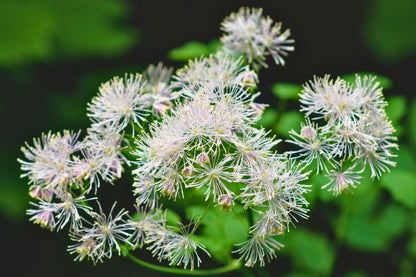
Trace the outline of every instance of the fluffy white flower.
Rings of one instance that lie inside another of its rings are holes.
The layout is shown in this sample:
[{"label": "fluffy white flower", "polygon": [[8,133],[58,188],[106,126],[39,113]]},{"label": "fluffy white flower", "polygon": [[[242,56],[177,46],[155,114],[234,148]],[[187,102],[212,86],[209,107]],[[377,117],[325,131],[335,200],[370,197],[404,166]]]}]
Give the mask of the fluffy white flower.
[{"label": "fluffy white flower", "polygon": [[99,95],[94,97],[91,103],[88,104],[88,116],[93,120],[93,126],[99,127],[103,125],[114,125],[119,133],[127,126],[130,121],[139,126],[141,126],[141,124],[147,114],[147,108],[150,104],[149,98],[143,95],[143,83],[141,80],[142,76],[139,74],[134,75],[132,74],[126,74],[124,78],[115,77],[111,80],[101,85],[99,89]]},{"label": "fluffy white flower", "polygon": [[235,55],[244,54],[249,63],[253,65],[255,69],[259,69],[260,66],[267,67],[265,60],[267,55],[271,55],[277,65],[285,65],[283,57],[287,55],[287,52],[295,50],[292,44],[295,40],[289,39],[290,33],[290,29],[281,33],[281,23],[273,23],[270,17],[266,17],[262,16],[262,9],[242,7],[237,13],[232,13],[223,21],[221,29],[226,33],[221,39],[224,45],[224,50],[228,53]]},{"label": "fluffy white flower", "polygon": [[21,175],[21,177],[28,176],[30,185],[31,183],[40,185],[47,189],[52,189],[60,191],[65,189],[70,184],[73,177],[72,162],[72,154],[78,151],[82,148],[81,144],[77,142],[79,132],[76,133],[65,130],[63,134],[59,133],[53,134],[50,132],[47,134],[42,134],[42,138],[33,139],[33,147],[26,143],[26,146],[21,148],[22,151],[28,161],[17,159],[21,164],[21,169],[26,172]]},{"label": "fluffy white flower", "polygon": [[276,251],[280,249],[283,245],[277,241],[272,237],[267,236],[267,237],[255,234],[246,241],[242,243],[235,245],[239,247],[239,249],[233,252],[240,254],[240,260],[246,260],[245,265],[249,267],[253,267],[258,262],[261,266],[265,266],[265,258],[268,261],[276,257]]},{"label": "fluffy white flower", "polygon": [[209,58],[202,57],[198,59],[192,60],[184,67],[178,70],[174,78],[173,87],[180,89],[181,94],[190,97],[202,88],[206,87],[214,89],[219,84],[224,87],[242,86],[247,87],[253,87],[257,84],[258,80],[257,74],[248,67],[250,66],[243,66],[243,62],[241,58],[237,59],[220,52],[217,53],[208,57]]}]

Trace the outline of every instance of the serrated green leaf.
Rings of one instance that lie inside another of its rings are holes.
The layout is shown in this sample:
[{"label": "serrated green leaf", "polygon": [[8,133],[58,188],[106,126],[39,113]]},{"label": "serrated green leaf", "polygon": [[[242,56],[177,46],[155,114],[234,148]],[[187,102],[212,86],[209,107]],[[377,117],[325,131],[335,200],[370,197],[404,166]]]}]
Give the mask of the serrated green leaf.
[{"label": "serrated green leaf", "polygon": [[330,272],[333,266],[335,257],[333,249],[331,247],[330,243],[325,236],[319,233],[299,229],[285,235],[286,250],[290,255],[293,261],[298,269],[306,270],[311,273],[318,274],[325,276]]},{"label": "serrated green leaf", "polygon": [[382,186],[386,188],[392,195],[395,200],[404,205],[410,208],[416,208],[416,173],[413,171],[404,170],[399,168],[393,168],[390,173],[382,175],[381,182]]},{"label": "serrated green leaf", "polygon": [[273,94],[277,96],[280,99],[286,99],[284,100],[293,99],[298,99],[299,95],[302,91],[302,86],[297,84],[287,83],[277,83],[272,85],[272,90]]},{"label": "serrated green leaf", "polygon": [[289,136],[289,131],[293,129],[294,130],[298,132],[299,132],[301,123],[304,119],[304,117],[300,112],[296,111],[288,111],[290,112],[282,113],[277,126],[276,127],[276,132],[281,135],[287,137]]}]

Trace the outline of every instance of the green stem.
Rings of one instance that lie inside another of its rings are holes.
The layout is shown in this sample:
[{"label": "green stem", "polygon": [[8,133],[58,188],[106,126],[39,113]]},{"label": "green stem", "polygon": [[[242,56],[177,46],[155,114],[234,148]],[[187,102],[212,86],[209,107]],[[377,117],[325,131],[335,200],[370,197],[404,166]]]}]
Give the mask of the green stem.
[{"label": "green stem", "polygon": [[201,223],[203,219],[206,215],[208,211],[211,207],[212,206],[212,202],[210,202],[207,206],[205,210],[204,209],[204,213],[198,218],[198,221],[195,226],[191,232],[188,237],[190,238],[195,232]]},{"label": "green stem", "polygon": [[237,270],[241,267],[241,262],[238,260],[234,260],[229,264],[219,268],[210,269],[202,270],[189,270],[177,268],[162,266],[157,265],[146,262],[136,257],[129,253],[127,257],[135,263],[150,269],[162,272],[173,274],[191,275],[200,276],[204,276],[217,275]]},{"label": "green stem", "polygon": [[245,228],[250,232],[250,228],[247,224],[235,210],[234,208],[231,208],[232,211],[236,217]]}]

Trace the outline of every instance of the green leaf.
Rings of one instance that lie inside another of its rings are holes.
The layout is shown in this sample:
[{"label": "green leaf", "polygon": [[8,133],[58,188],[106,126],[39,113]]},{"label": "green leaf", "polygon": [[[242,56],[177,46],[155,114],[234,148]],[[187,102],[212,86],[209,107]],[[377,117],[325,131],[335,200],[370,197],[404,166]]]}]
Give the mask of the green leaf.
[{"label": "green leaf", "polygon": [[[232,260],[231,254],[234,244],[244,241],[246,238],[248,222],[246,213],[244,209],[236,205],[233,208],[246,226],[244,226],[232,211],[227,212],[218,207],[211,208],[207,213],[201,224],[202,228],[201,232],[194,238],[204,244],[213,258],[222,263],[227,263]],[[188,218],[196,218],[201,215],[202,215],[206,207],[196,206],[186,207],[185,213]]]},{"label": "green leaf", "polygon": [[286,252],[288,251],[293,261],[298,269],[306,270],[312,273],[319,274],[325,276],[331,271],[334,263],[334,252],[327,238],[322,234],[300,229],[296,230],[285,235]]},{"label": "green leaf", "polygon": [[395,125],[399,122],[401,118],[405,115],[406,111],[406,100],[404,96],[393,96],[388,99],[388,105],[386,108],[386,112],[389,118],[393,123]]},{"label": "green leaf", "polygon": [[393,84],[392,80],[387,77],[371,72],[356,72],[358,73],[354,73],[342,75],[340,77],[350,84],[354,84],[356,80],[357,75],[362,78],[365,76],[369,76],[376,77],[375,81],[380,83],[379,86],[385,90],[392,88]]},{"label": "green leaf", "polygon": [[414,99],[413,99],[410,107],[408,116],[407,121],[407,129],[409,136],[409,141],[411,146],[413,146],[413,149],[416,150],[416,98]]},{"label": "green leaf", "polygon": [[376,1],[369,1],[368,14],[364,23],[363,37],[364,41],[371,52],[379,61],[386,62],[393,62],[402,60],[416,53],[416,32],[413,31],[416,25],[416,1],[412,0],[378,0]]},{"label": "green leaf", "polygon": [[398,168],[393,168],[390,173],[384,174],[381,180],[382,186],[386,188],[392,195],[395,200],[410,208],[416,208],[416,175],[415,171],[411,171],[405,170]]},{"label": "green leaf", "polygon": [[[380,211],[378,207],[373,205],[371,210],[356,209],[351,213],[349,213],[349,219],[346,223],[345,240],[347,245],[357,250],[368,252],[382,252],[389,248],[391,242],[402,234],[406,227],[407,220],[408,216],[406,210],[401,206],[394,204],[390,204]],[[375,212],[380,216],[374,216]],[[349,203],[350,205],[354,205],[354,203]]]},{"label": "green leaf", "polygon": [[122,2],[114,0],[105,1],[95,0],[75,0],[71,1],[55,0],[19,1],[5,0],[0,2],[0,32],[2,36],[2,42],[0,46],[0,66],[15,66],[41,60],[70,59],[86,56],[91,57],[104,57],[120,55],[133,46],[138,38],[138,32],[121,24],[121,20],[127,16],[127,6]]},{"label": "green leaf", "polygon": [[209,44],[205,44],[201,42],[196,41],[192,41],[186,42],[183,46],[176,48],[172,49],[168,54],[168,58],[174,61],[187,61],[190,59],[198,58],[202,56],[207,56],[212,53],[214,53],[220,48],[220,44],[218,40],[212,40]]},{"label": "green leaf", "polygon": [[120,246],[121,250],[121,253],[123,257],[125,257],[129,254],[130,248],[130,246],[128,245],[122,245]]},{"label": "green leaf", "polygon": [[410,255],[411,254],[415,259],[416,257],[416,234],[414,234],[410,239],[408,243],[407,244],[407,249],[406,249]]},{"label": "green leaf", "polygon": [[277,126],[276,127],[276,132],[281,135],[284,136],[288,137],[289,135],[289,131],[293,129],[294,130],[298,132],[300,129],[300,125],[301,123],[304,119],[304,117],[300,112],[296,111],[288,111],[290,112],[282,113]]},{"label": "green leaf", "polygon": [[358,215],[353,217],[349,220],[345,234],[345,243],[349,246],[360,251],[371,252],[375,253],[384,251],[388,246],[388,237],[382,231],[377,229],[373,221],[366,216]]},{"label": "green leaf", "polygon": [[286,99],[284,100],[293,99],[298,99],[299,95],[302,91],[302,86],[297,84],[285,83],[277,83],[272,85],[272,90],[273,94],[277,96],[280,99]]},{"label": "green leaf", "polygon": [[166,209],[166,218],[168,225],[173,226],[178,226],[178,223],[181,222],[181,219],[179,215],[174,212],[174,211],[170,209]]},{"label": "green leaf", "polygon": [[277,122],[278,115],[276,111],[272,109],[266,109],[263,114],[261,118],[257,123],[258,128],[259,127],[270,128]]},{"label": "green leaf", "polygon": [[392,204],[387,206],[378,219],[376,225],[378,229],[383,231],[391,239],[398,236],[402,234],[406,226],[407,214],[406,210],[402,206]]}]

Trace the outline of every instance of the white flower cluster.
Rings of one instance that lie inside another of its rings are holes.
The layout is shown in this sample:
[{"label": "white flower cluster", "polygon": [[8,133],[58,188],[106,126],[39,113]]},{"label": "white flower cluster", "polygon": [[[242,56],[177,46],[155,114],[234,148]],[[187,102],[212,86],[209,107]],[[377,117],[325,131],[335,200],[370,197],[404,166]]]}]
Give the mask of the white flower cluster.
[{"label": "white flower cluster", "polygon": [[[307,177],[298,171],[284,156],[274,153],[271,149],[279,142],[268,136],[264,130],[251,127],[256,119],[252,108],[253,99],[242,86],[224,87],[220,81],[217,86],[200,87],[196,92],[189,91],[185,93],[191,98],[183,104],[176,107],[169,116],[164,117],[162,121],[151,125],[150,134],[145,133],[137,141],[136,154],[138,167],[133,172],[135,176],[134,191],[137,196],[137,204],[153,209],[158,207],[162,196],[174,199],[186,197],[186,190],[196,190],[203,194],[205,201],[213,202],[228,211],[236,203],[242,204],[247,209],[251,209],[258,214],[257,222],[250,228],[250,235],[260,239],[264,242],[274,240],[272,236],[282,234],[297,216],[306,217],[306,202],[303,195],[308,189],[299,183]],[[253,248],[245,248],[237,253],[248,251],[247,265],[252,266],[258,260],[264,265],[263,255],[257,246]]]},{"label": "white flower cluster", "polygon": [[120,248],[116,240],[127,243],[130,239],[126,232],[134,230],[125,221],[126,212],[122,211],[114,219],[105,215],[100,208],[98,213],[94,212],[90,204],[91,200],[97,200],[96,196],[87,198],[87,194],[96,194],[102,180],[111,184],[122,176],[123,164],[130,165],[131,163],[122,152],[127,150],[130,146],[129,135],[124,133],[127,125],[132,124],[132,133],[142,125],[147,115],[147,109],[153,111],[155,115],[162,115],[172,104],[171,100],[176,98],[169,84],[172,71],[160,64],[156,67],[151,65],[145,70],[143,79],[140,74],[126,76],[124,80],[117,77],[101,86],[99,95],[94,98],[88,108],[93,125],[87,130],[87,134],[82,140],[78,141],[80,133],[69,132],[43,134],[41,139],[34,139],[33,146],[26,143],[22,150],[27,160],[18,159],[24,172],[21,176],[29,178],[30,190],[30,195],[38,203],[32,203],[35,208],[26,211],[33,222],[51,230],[60,230],[69,225],[69,229],[72,239],[76,240],[77,244],[69,248],[71,253],[78,253],[77,259],[81,260],[87,257],[95,262],[102,261],[102,257],[111,257],[112,249],[116,248],[120,253]]},{"label": "white flower cluster", "polygon": [[274,23],[271,18],[262,16],[262,9],[242,7],[237,13],[233,13],[225,19],[222,25],[222,30],[226,33],[221,39],[226,52],[233,55],[244,55],[249,63],[257,70],[262,66],[267,68],[266,56],[271,55],[277,65],[284,65],[285,63],[283,56],[286,56],[288,51],[294,51],[293,39],[288,39],[290,35],[290,29],[281,33],[281,23]]},{"label": "white flower cluster", "polygon": [[[282,246],[275,237],[283,234],[300,218],[307,218],[307,202],[304,197],[310,186],[302,184],[308,177],[287,153],[279,154],[274,151],[278,141],[263,129],[255,127],[266,105],[256,103],[259,66],[267,67],[266,56],[271,55],[277,64],[284,64],[282,57],[293,50],[288,30],[280,33],[280,23],[274,24],[269,17],[263,17],[261,9],[242,8],[237,14],[231,14],[223,23],[223,29],[226,33],[222,39],[224,49],[215,54],[190,61],[172,77],[173,69],[158,65],[151,65],[141,74],[126,74],[123,78],[115,77],[101,86],[97,95],[88,106],[88,115],[92,122],[84,138],[78,142],[80,134],[68,131],[54,134],[49,133],[22,148],[26,161],[19,159],[23,172],[22,177],[28,177],[34,208],[27,211],[31,221],[52,230],[60,230],[67,226],[73,244],[67,248],[69,252],[76,255],[75,260],[91,259],[94,263],[111,257],[113,252],[132,251],[145,245],[159,261],[167,260],[170,265],[193,270],[201,264],[199,252],[204,252],[209,256],[210,245],[203,245],[194,235],[199,226],[203,226],[206,213],[211,209],[223,210],[224,215],[238,207],[247,211],[246,241],[236,244],[233,253],[246,262],[245,266],[263,265],[269,260],[276,257],[276,251]],[[292,153],[302,159],[301,165],[317,161],[317,171],[325,170],[335,185],[330,187],[336,194],[355,184],[359,178],[354,168],[368,164],[376,178],[392,164],[390,150],[395,147],[392,128],[386,119],[381,91],[369,78],[359,79],[353,87],[340,79],[334,82],[325,77],[305,86],[301,101],[307,116],[314,114],[327,124],[322,127],[309,120],[303,125],[300,135],[292,131],[292,142],[302,148]],[[96,195],[102,181],[112,183],[121,176],[126,166],[131,167],[134,179],[132,189],[135,196],[137,213],[130,217],[124,208],[114,216],[115,203],[108,215],[104,213]],[[193,214],[191,218],[181,218],[185,223],[168,224],[166,210],[175,211],[175,203],[186,203],[187,197],[206,211],[202,214]],[[349,169],[342,171],[343,162],[353,164]]]},{"label": "white flower cluster", "polygon": [[[379,178],[383,172],[388,171],[390,167],[396,164],[390,159],[395,156],[391,151],[399,146],[393,142],[397,140],[393,135],[394,129],[387,117],[384,109],[387,104],[383,97],[382,91],[374,77],[366,76],[362,78],[357,75],[354,84],[350,84],[340,78],[331,81],[329,75],[322,78],[316,78],[305,86],[300,98],[302,109],[308,119],[302,126],[300,134],[291,130],[291,143],[298,145],[300,149],[293,152],[297,157],[302,159],[302,163],[308,165],[316,161],[317,172],[324,170],[331,181],[322,188],[327,187],[337,195],[359,183],[360,175],[365,169],[368,164],[370,168],[372,178]],[[313,123],[309,118],[314,115]],[[324,123],[321,127],[317,122]]]}]

